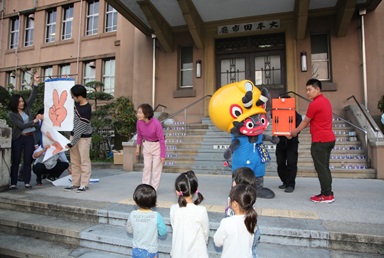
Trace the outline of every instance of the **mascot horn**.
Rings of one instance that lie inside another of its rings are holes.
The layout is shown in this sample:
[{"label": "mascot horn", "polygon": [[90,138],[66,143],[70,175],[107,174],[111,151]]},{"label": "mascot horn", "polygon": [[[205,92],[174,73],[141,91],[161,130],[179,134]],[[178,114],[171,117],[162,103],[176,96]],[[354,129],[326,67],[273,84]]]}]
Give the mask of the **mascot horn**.
[{"label": "mascot horn", "polygon": [[232,141],[229,147],[224,154],[224,159],[229,160],[232,156],[232,171],[240,167],[249,167],[254,171],[257,181],[257,185],[256,189],[258,198],[274,198],[275,195],[273,191],[264,187],[265,162],[271,160],[267,150],[263,144],[263,141],[269,141],[275,144],[279,142],[278,136],[271,136],[263,134],[269,124],[266,112],[266,104],[269,98],[269,92],[264,88],[261,92],[250,80],[244,80],[239,82],[229,84],[222,87],[215,92],[212,97],[209,104],[209,115],[211,120],[216,127],[221,130],[230,133],[232,137]]}]

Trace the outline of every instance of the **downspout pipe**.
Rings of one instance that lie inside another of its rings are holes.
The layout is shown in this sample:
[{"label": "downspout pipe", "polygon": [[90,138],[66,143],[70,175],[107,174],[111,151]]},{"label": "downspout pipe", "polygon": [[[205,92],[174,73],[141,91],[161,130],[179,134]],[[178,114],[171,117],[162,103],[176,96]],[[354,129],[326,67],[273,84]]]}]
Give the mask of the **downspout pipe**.
[{"label": "downspout pipe", "polygon": [[156,35],[154,34],[152,34],[153,48],[152,52],[153,51],[152,68],[153,68],[152,71],[152,107],[155,108],[155,92],[156,94],[155,87],[155,81],[156,63]]},{"label": "downspout pipe", "polygon": [[362,59],[363,79],[364,99],[364,104],[367,109],[368,109],[367,87],[367,80],[366,61],[366,55],[365,36],[365,32],[364,17],[366,13],[366,9],[362,9],[358,11],[361,18],[361,45]]}]

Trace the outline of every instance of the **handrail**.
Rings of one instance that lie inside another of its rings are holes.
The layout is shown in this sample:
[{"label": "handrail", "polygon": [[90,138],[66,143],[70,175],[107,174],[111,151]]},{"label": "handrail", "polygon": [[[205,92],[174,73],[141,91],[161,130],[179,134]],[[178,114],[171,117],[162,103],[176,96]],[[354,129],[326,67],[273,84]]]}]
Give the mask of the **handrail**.
[{"label": "handrail", "polygon": [[[350,122],[342,117],[338,115],[333,112],[332,111],[333,116],[337,117],[338,118],[344,122],[361,131],[366,135],[368,134],[366,130]],[[312,101],[299,94],[295,92],[291,91],[290,91],[280,95],[281,96],[285,96],[283,95],[291,94],[291,93],[295,95],[308,102],[310,102]]]},{"label": "handrail", "polygon": [[174,117],[184,111],[205,99],[205,98],[210,97],[212,97],[212,95],[206,95],[188,105],[181,109],[177,111],[163,120],[159,122],[163,123],[166,120]]},{"label": "handrail", "polygon": [[158,109],[158,107],[168,108],[167,107],[161,104],[159,104],[155,107],[154,112]]},{"label": "handrail", "polygon": [[370,120],[366,113],[363,109],[359,102],[357,100],[354,95],[353,95],[346,99],[349,100],[352,98],[353,98],[353,99],[359,108],[360,110],[363,114],[370,125],[372,129],[376,134],[377,136],[378,134],[378,132],[382,131],[372,123],[371,118]]}]

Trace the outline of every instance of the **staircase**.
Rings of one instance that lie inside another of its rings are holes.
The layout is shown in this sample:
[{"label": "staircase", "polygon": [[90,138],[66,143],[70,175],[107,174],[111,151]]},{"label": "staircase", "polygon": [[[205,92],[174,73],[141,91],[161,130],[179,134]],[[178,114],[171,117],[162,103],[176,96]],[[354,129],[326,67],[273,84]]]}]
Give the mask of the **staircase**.
[{"label": "staircase", "polygon": [[[170,173],[180,173],[191,169],[197,173],[210,174],[231,174],[231,169],[223,165],[224,159],[222,155],[231,142],[231,135],[217,129],[211,122],[209,118],[203,118],[201,124],[184,124],[180,122],[164,126],[164,132],[166,136],[167,152],[166,161],[164,165],[163,172]],[[337,139],[335,147],[331,154],[330,165],[333,177],[338,178],[361,178],[372,179],[376,178],[376,171],[369,167],[360,141],[356,138],[354,128],[341,120],[335,119],[333,123],[333,129]],[[311,136],[307,127],[299,134],[299,143],[298,177],[317,177],[313,164],[310,152],[311,140]],[[275,155],[275,145],[265,141],[272,160],[266,164],[266,176],[277,176],[277,171]],[[140,171],[144,168],[142,163],[138,163],[134,165],[134,171]],[[265,133],[271,135],[271,125]]]}]

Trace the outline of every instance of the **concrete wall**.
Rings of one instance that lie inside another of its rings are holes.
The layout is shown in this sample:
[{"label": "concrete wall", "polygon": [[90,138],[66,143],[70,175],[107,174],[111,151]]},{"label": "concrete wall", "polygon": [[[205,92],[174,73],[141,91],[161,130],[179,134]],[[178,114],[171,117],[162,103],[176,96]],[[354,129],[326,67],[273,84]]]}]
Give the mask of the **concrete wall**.
[{"label": "concrete wall", "polygon": [[7,125],[5,120],[1,119],[0,120],[0,149],[1,153],[0,162],[0,191],[2,191],[8,188],[10,181],[10,176],[11,156],[11,138],[12,132],[11,128]]}]

